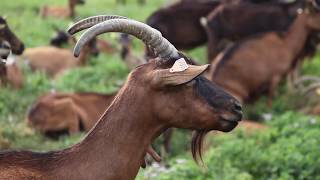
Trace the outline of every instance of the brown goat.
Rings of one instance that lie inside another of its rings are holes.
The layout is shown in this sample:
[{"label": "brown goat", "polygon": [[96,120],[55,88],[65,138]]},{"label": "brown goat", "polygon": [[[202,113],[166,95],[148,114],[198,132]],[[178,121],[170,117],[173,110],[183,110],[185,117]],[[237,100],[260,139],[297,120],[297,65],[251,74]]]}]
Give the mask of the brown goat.
[{"label": "brown goat", "polygon": [[278,6],[265,5],[246,3],[240,3],[238,4],[223,4],[218,7],[207,16],[207,20],[202,22],[207,32],[208,40],[208,61],[211,62],[216,56],[224,47],[223,43],[227,40],[236,41],[243,39],[252,35],[270,31],[286,31],[288,27],[292,21],[292,17],[289,16],[287,12],[282,9],[282,7]]},{"label": "brown goat", "polygon": [[33,71],[38,70],[43,71],[48,75],[53,77],[63,72],[68,69],[84,65],[86,64],[91,54],[95,55],[99,54],[97,49],[95,40],[93,40],[85,47],[79,58],[75,58],[72,53],[72,51],[68,49],[64,49],[50,46],[46,46],[26,49],[22,56],[22,58],[27,60],[29,65]]},{"label": "brown goat", "polygon": [[19,55],[23,53],[24,49],[24,45],[22,41],[12,32],[7,23],[6,19],[1,16],[0,17],[0,42],[5,41],[7,41],[10,45],[12,52],[13,53]]},{"label": "brown goat", "polygon": [[254,100],[256,96],[268,91],[269,95],[269,103],[271,103],[271,99],[281,79],[290,69],[297,57],[303,49],[309,33],[312,31],[320,31],[320,12],[310,14],[306,12],[303,12],[298,15],[285,34],[279,34],[275,32],[266,33],[236,44],[219,55],[212,64],[213,65],[210,74],[212,80],[223,87],[229,92],[235,96],[241,101],[247,101]]},{"label": "brown goat", "polygon": [[82,127],[84,131],[89,131],[93,127],[96,122],[105,110],[111,103],[115,95],[116,94],[105,95],[107,94],[91,93],[73,93],[69,94],[55,93],[50,93],[39,98],[32,107],[28,113],[28,124],[43,133],[51,132],[56,131],[61,131],[67,129],[70,134],[79,133]]},{"label": "brown goat", "polygon": [[12,151],[0,153],[0,178],[7,179],[72,179],[108,179],[127,180],[134,179],[138,171],[149,144],[167,128],[172,127],[192,129],[197,131],[193,140],[193,153],[196,158],[201,147],[201,143],[204,135],[211,130],[216,130],[228,132],[235,128],[242,117],[242,109],[238,101],[201,75],[208,65],[198,66],[192,65],[184,66],[183,70],[177,69],[175,63],[182,63],[183,60],[175,61],[182,58],[189,59],[180,53],[156,30],[142,23],[127,19],[115,19],[102,22],[95,18],[96,23],[101,22],[85,32],[75,47],[75,55],[78,56],[84,45],[92,38],[99,34],[106,32],[122,32],[134,35],[152,47],[158,55],[158,58],[136,68],[129,75],[127,81],[118,93],[111,104],[91,131],[81,142],[67,149],[48,153],[37,153],[26,151]]},{"label": "brown goat", "polygon": [[[24,45],[22,41],[12,32],[4,18],[0,16],[0,41],[1,43],[0,47],[3,52],[1,52],[1,58],[3,59],[7,59],[11,51],[15,54],[21,54],[24,50]],[[9,62],[11,63],[0,63],[0,83],[5,85],[9,84],[13,87],[17,89],[21,88],[23,85],[23,76],[21,71],[17,65],[14,61]],[[12,56],[11,59],[12,61]]]},{"label": "brown goat", "polygon": [[182,50],[186,50],[191,49],[203,44],[207,41],[207,37],[204,29],[200,23],[200,18],[206,16],[211,11],[217,7],[221,3],[214,1],[209,1],[207,0],[203,2],[201,1],[190,2],[192,1],[184,2],[186,1],[179,2],[167,7],[162,8],[156,11],[151,15],[150,15],[146,21],[147,24],[156,29],[160,31],[164,37],[168,39],[177,49]]},{"label": "brown goat", "polygon": [[[243,0],[238,4],[222,4],[208,15],[207,20],[202,22],[208,34],[208,60],[209,62],[214,59],[218,52],[224,49],[226,40],[231,41],[238,41],[257,34],[270,31],[275,31],[284,32],[294,19],[299,9],[307,8],[311,6],[309,9],[317,5],[311,5],[303,0],[296,0],[295,2],[287,3],[278,0],[266,1],[258,1],[259,5],[247,3]],[[307,40],[306,44],[297,61],[293,66],[293,69],[297,69],[298,61],[315,54],[317,45],[320,41],[316,33],[310,33]],[[258,2],[249,0],[247,1],[256,3]],[[238,14],[243,14],[239,18]]]},{"label": "brown goat", "polygon": [[75,9],[76,5],[81,5],[85,3],[85,1],[83,0],[68,0],[68,7],[51,7],[46,5],[43,7],[42,8],[40,12],[41,17],[46,18],[50,16],[52,17],[61,18],[70,18],[68,17],[74,18],[75,14]]}]

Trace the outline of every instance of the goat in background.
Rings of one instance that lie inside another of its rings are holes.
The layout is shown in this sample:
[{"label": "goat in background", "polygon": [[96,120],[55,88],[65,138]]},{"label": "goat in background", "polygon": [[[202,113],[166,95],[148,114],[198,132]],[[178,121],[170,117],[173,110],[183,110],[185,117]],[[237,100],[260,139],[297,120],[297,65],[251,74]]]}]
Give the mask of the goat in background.
[{"label": "goat in background", "polygon": [[242,102],[249,102],[253,100],[262,93],[268,93],[269,97],[268,103],[271,104],[271,100],[279,83],[283,76],[289,72],[305,45],[309,32],[320,32],[320,13],[318,12],[310,13],[305,11],[301,11],[289,28],[287,32],[283,34],[280,34],[276,32],[271,32],[252,37],[244,41],[237,43],[217,56],[217,58],[213,61],[210,73],[211,79],[236,97]]},{"label": "goat in background", "polygon": [[62,18],[74,18],[75,16],[75,9],[77,5],[82,5],[86,2],[83,0],[68,0],[68,7],[51,7],[47,5],[41,8],[40,15],[43,18],[51,17]]},{"label": "goat in background", "polygon": [[[22,41],[12,32],[7,23],[6,19],[0,16],[0,32],[1,54],[1,58],[5,60],[0,64],[0,78],[1,84],[6,85],[10,84],[13,88],[18,89],[20,89],[23,85],[23,75],[14,58],[10,57],[9,56],[11,50],[13,54],[21,54],[24,50],[24,45]],[[10,61],[7,61],[8,56]]]}]

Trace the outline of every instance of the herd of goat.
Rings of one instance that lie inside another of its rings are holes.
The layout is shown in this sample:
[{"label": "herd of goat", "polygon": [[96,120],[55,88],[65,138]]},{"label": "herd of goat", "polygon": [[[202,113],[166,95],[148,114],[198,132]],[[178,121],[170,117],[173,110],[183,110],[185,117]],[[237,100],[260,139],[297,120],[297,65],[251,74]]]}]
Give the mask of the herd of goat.
[{"label": "herd of goat", "polygon": [[[200,158],[203,138],[210,130],[228,132],[237,126],[242,117],[242,103],[251,103],[263,95],[267,95],[270,104],[280,82],[287,77],[290,84],[297,80],[302,62],[306,57],[313,56],[320,41],[318,34],[320,30],[320,3],[316,0],[297,0],[293,1],[277,0],[181,0],[156,11],[143,23],[124,17],[103,15],[90,17],[77,22],[66,31],[59,31],[50,41],[50,45],[32,48],[25,48],[23,43],[13,32],[4,18],[0,16],[0,85],[19,89],[25,86],[23,74],[16,61],[27,61],[32,71],[43,71],[51,78],[55,78],[68,69],[86,65],[91,56],[96,56],[100,53],[119,53],[131,71],[126,81],[118,92],[110,94],[102,94],[91,92],[59,93],[48,93],[38,98],[28,111],[27,124],[44,134],[66,131],[73,134],[83,130],[89,132],[81,142],[67,149],[45,153],[37,153],[26,151],[9,151],[0,153],[0,179],[134,179],[140,167],[144,167],[146,152],[159,162],[159,157],[150,145],[161,134],[165,134],[165,148],[169,153],[172,128],[183,128],[195,130],[192,142],[191,150],[195,159]],[[69,0],[68,8],[44,6],[40,12],[41,17],[75,18],[75,5],[84,4],[84,0]],[[193,59],[184,55],[181,51],[189,50],[203,45],[207,45],[207,61],[210,65],[200,65]],[[109,32],[120,32],[119,42],[122,49],[115,48],[112,44],[95,36]],[[131,35],[142,40],[146,46],[143,58],[132,54],[132,39]],[[179,65],[181,58],[188,64],[185,69],[175,71],[175,67]],[[78,42],[72,35],[86,29]],[[66,44],[76,46],[74,51],[62,47]],[[146,1],[138,0],[142,6]],[[122,4],[126,1],[116,1]],[[17,56],[10,55],[11,52]]]}]

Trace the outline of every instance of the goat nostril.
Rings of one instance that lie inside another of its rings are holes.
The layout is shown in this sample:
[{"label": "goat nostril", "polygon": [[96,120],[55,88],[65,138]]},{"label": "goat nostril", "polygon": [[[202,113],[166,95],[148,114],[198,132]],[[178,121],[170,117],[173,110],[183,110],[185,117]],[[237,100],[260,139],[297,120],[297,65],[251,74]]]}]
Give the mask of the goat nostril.
[{"label": "goat nostril", "polygon": [[241,111],[242,111],[242,106],[238,104],[236,104],[235,107],[236,110]]},{"label": "goat nostril", "polygon": [[234,110],[238,112],[242,112],[242,105],[240,103],[236,102],[234,104]]}]

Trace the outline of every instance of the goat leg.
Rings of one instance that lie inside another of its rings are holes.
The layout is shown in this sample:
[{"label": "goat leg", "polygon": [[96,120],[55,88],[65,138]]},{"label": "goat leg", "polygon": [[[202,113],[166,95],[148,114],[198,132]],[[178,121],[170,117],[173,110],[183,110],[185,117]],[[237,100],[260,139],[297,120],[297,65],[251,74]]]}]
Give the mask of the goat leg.
[{"label": "goat leg", "polygon": [[163,133],[164,141],[164,147],[166,152],[164,152],[170,154],[171,152],[171,140],[173,132],[173,130],[174,129],[170,128],[168,129]]},{"label": "goat leg", "polygon": [[80,127],[80,123],[77,119],[76,121],[69,122],[69,124],[68,131],[70,135],[73,135],[80,132],[80,128],[79,125]]},{"label": "goat leg", "polygon": [[0,86],[6,84],[7,84],[7,69],[5,65],[6,64],[2,65],[4,64],[0,64]]},{"label": "goat leg", "polygon": [[276,90],[281,79],[281,77],[279,76],[274,76],[271,81],[271,83],[269,89],[268,104],[269,107],[273,106],[272,105],[272,99],[274,96],[276,92]]},{"label": "goat leg", "polygon": [[161,158],[157,153],[152,147],[151,145],[150,145],[147,150],[147,152],[155,161],[160,162],[161,160]]},{"label": "goat leg", "polygon": [[288,90],[290,93],[294,91],[294,87],[295,83],[298,79],[300,73],[299,72],[301,68],[302,64],[302,62],[301,61],[297,61],[297,64],[288,72],[287,77],[287,86]]},{"label": "goat leg", "polygon": [[141,167],[144,169],[146,168],[146,160],[144,158],[142,161]]},{"label": "goat leg", "polygon": [[[157,153],[152,147],[151,144],[147,149],[147,151],[146,151],[155,161],[160,162],[161,160],[161,158]],[[146,158],[147,157],[143,158],[141,165],[142,168],[146,168],[147,161]]]},{"label": "goat leg", "polygon": [[292,93],[294,90],[294,77],[293,76],[294,72],[293,71],[295,70],[290,70],[288,74],[286,75],[287,85],[288,92]]}]

